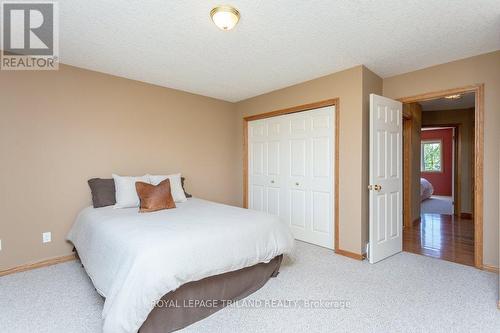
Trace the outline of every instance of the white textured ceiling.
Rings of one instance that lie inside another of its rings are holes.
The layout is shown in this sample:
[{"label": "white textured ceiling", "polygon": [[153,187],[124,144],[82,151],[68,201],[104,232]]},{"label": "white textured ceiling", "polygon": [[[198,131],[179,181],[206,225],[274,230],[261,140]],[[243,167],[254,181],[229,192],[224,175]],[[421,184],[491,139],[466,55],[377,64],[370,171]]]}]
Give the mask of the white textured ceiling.
[{"label": "white textured ceiling", "polygon": [[474,92],[470,92],[472,93],[463,94],[460,98],[456,99],[451,99],[441,98],[419,102],[422,107],[422,111],[432,111],[453,110],[457,110],[471,108],[475,107],[475,96]]},{"label": "white textured ceiling", "polygon": [[220,1],[192,0],[60,0],[60,46],[61,62],[80,67],[230,101],[237,101],[355,66],[363,64],[381,76],[386,77],[425,67],[500,49],[500,0],[284,0],[280,1],[258,0],[228,0],[223,3],[234,5],[242,14],[241,20],[234,30],[227,32],[220,31],[209,19],[209,10]]}]

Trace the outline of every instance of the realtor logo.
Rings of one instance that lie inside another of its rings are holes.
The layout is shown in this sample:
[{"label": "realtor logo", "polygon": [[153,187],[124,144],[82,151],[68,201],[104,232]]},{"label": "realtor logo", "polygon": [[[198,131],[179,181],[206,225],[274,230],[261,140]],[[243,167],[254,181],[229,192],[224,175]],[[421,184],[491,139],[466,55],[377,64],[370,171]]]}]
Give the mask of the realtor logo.
[{"label": "realtor logo", "polygon": [[1,20],[2,20],[1,29],[1,64],[0,69],[5,70],[58,70],[58,4],[54,2],[13,2],[7,1],[2,3]]}]

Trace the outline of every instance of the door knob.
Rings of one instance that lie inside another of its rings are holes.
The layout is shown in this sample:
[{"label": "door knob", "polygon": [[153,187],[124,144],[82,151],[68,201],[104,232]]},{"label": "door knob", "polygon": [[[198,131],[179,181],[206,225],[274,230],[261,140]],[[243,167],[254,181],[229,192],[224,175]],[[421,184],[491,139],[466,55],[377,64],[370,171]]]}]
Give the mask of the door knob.
[{"label": "door knob", "polygon": [[271,183],[274,184],[276,182],[273,180],[271,180]]},{"label": "door knob", "polygon": [[379,192],[382,188],[382,186],[377,184],[378,185],[369,185],[368,188],[370,190],[374,190]]},{"label": "door knob", "polygon": [[299,186],[299,183],[297,182],[294,184],[297,186]]}]

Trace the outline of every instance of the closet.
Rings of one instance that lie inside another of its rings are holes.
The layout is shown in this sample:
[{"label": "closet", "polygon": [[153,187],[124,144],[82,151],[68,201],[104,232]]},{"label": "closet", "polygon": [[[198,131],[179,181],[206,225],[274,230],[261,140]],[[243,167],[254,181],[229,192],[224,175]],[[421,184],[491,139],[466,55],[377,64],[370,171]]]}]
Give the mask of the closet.
[{"label": "closet", "polygon": [[311,110],[262,119],[248,122],[248,208],[263,211],[280,216],[283,222],[289,225],[296,239],[333,249],[334,245],[334,172],[335,106],[328,106]]}]

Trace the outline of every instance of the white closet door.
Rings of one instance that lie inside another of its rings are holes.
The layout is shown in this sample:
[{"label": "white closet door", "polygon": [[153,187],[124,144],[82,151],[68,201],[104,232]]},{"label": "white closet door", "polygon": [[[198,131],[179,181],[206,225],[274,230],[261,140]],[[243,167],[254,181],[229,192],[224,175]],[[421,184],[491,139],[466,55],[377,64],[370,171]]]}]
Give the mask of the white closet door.
[{"label": "white closet door", "polygon": [[249,123],[249,164],[248,168],[249,172],[249,208],[267,212],[274,215],[282,216],[283,198],[281,194],[281,161],[282,149],[281,134],[282,126],[280,119],[264,120],[253,121]]},{"label": "white closet door", "polygon": [[333,174],[334,120],[335,112],[334,107],[327,107],[309,111],[249,122],[249,208],[268,212],[279,216],[288,224],[297,239],[333,249]]},{"label": "white closet door", "polygon": [[286,138],[288,155],[285,159],[286,163],[286,184],[288,204],[288,221],[296,238],[308,242],[333,249],[333,127],[334,107],[326,107],[319,109],[293,114],[287,117],[288,132]]},{"label": "white closet door", "polygon": [[272,118],[266,121],[267,128],[266,155],[266,166],[265,166],[267,183],[265,187],[267,196],[266,200],[267,206],[266,212],[283,217],[283,207],[284,207],[282,191],[282,158],[283,150],[281,137],[282,135],[283,126],[282,119],[277,118],[275,119]]}]

